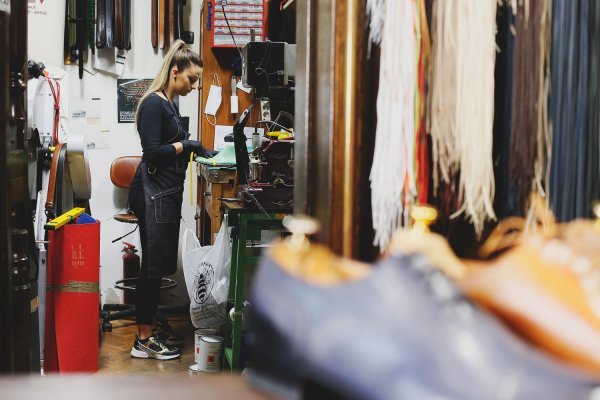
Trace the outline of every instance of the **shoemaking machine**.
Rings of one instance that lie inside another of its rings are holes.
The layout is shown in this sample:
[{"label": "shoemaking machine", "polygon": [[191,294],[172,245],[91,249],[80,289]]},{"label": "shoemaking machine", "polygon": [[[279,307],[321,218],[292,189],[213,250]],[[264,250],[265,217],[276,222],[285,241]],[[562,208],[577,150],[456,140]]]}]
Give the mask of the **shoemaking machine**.
[{"label": "shoemaking machine", "polygon": [[[247,140],[244,131],[254,105],[252,105],[241,114],[233,128],[238,177],[238,194],[247,202],[264,211],[265,208],[288,208],[293,206],[294,156],[293,110],[294,106],[294,84],[295,46],[286,43],[265,41],[267,42],[250,42],[243,47],[242,83],[246,86],[253,87],[260,102],[261,108],[260,112],[261,118],[254,126],[254,133],[252,139],[252,153],[248,152]],[[260,137],[257,130],[260,125],[267,127],[265,136]],[[277,111],[277,117],[271,121],[270,115],[272,111]]]},{"label": "shoemaking machine", "polygon": [[43,228],[47,219],[56,217],[77,205],[84,207],[88,212],[91,193],[90,171],[83,136],[71,135],[67,141],[66,121],[61,121],[60,83],[67,81],[64,71],[47,69],[43,64],[27,60],[27,1],[0,1],[0,48],[7,49],[8,56],[0,58],[0,188],[0,300],[0,319],[3,327],[0,331],[0,373],[39,372],[43,338],[43,299],[46,287],[45,270],[46,233]]},{"label": "shoemaking machine", "polygon": [[0,46],[5,52],[0,61],[0,209],[2,214],[0,218],[0,318],[2,325],[0,332],[0,373],[9,373],[39,371],[40,362],[39,358],[37,332],[38,327],[37,296],[35,282],[37,267],[37,260],[34,242],[31,204],[28,193],[28,159],[31,154],[31,144],[28,140],[25,94],[27,75],[27,3],[16,1],[0,1]]}]

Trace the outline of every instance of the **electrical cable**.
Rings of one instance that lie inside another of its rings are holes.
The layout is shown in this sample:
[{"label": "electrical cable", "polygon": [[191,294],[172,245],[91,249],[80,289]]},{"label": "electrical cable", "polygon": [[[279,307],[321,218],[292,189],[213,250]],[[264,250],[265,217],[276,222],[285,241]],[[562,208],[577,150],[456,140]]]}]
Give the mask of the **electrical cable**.
[{"label": "electrical cable", "polygon": [[120,240],[133,233],[138,229],[139,225],[137,223],[135,227],[135,228],[129,232],[111,241],[113,243],[114,243]]},{"label": "electrical cable", "polygon": [[268,39],[266,42],[267,44],[265,52],[263,55],[259,64],[255,69],[255,71],[257,75],[261,75],[264,73],[267,83],[267,95],[271,94],[270,93],[270,86],[269,75],[268,71],[262,68],[263,63],[266,57],[268,61],[268,55],[270,55],[271,43]]},{"label": "electrical cable", "polygon": [[[61,91],[60,88],[60,84],[50,76],[46,70],[44,70],[43,73],[47,81],[51,91],[54,102],[54,116],[53,135],[52,133],[53,141],[53,145],[58,144],[58,134],[60,123],[60,95]],[[56,86],[54,89],[53,81]]]},{"label": "electrical cable", "polygon": [[114,215],[110,216],[103,220],[102,221],[103,223],[107,222],[112,219],[114,219],[114,217],[120,214],[125,208],[126,207],[123,207],[117,211]]},{"label": "electrical cable", "polygon": [[225,6],[228,2],[225,0],[221,0],[220,4],[221,4],[222,11],[228,28],[231,36],[233,40],[235,47],[237,50],[239,54],[241,59],[243,59],[242,53],[241,52],[238,46],[233,32],[230,26],[225,10]]}]

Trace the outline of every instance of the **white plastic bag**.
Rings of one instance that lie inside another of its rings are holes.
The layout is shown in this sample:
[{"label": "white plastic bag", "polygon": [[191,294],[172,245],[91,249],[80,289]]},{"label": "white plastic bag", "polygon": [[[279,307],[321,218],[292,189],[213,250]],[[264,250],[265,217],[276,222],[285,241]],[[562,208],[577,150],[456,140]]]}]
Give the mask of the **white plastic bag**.
[{"label": "white plastic bag", "polygon": [[231,251],[228,232],[227,221],[224,220],[213,245],[202,247],[192,230],[186,229],[183,240],[182,258],[185,280],[190,300],[190,315],[192,323],[196,328],[219,325],[225,322],[226,303],[228,294],[231,263]]}]

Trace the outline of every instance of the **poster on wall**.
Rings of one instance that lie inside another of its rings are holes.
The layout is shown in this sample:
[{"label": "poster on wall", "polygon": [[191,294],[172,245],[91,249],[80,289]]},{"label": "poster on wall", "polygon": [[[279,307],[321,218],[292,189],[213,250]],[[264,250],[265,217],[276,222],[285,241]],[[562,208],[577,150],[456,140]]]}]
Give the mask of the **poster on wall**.
[{"label": "poster on wall", "polygon": [[118,123],[133,123],[134,121],[135,112],[138,102],[150,86],[152,79],[117,79],[118,109]]}]

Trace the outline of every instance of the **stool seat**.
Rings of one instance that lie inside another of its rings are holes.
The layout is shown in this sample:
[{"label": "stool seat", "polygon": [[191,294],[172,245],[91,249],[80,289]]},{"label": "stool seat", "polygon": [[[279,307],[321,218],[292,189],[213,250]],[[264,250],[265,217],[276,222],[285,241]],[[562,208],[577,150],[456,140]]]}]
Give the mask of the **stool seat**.
[{"label": "stool seat", "polygon": [[118,214],[114,216],[114,219],[120,222],[135,224],[137,224],[138,220],[135,214],[123,213],[125,214]]}]

